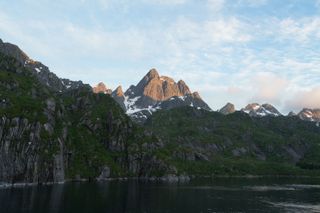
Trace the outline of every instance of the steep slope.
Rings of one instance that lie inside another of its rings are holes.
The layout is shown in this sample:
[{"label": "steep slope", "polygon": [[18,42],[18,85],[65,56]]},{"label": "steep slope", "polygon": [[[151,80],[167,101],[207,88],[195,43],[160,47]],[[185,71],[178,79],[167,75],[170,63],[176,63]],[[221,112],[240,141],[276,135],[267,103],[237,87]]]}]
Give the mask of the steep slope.
[{"label": "steep slope", "polygon": [[143,122],[154,112],[161,109],[170,109],[179,107],[184,106],[191,106],[200,109],[211,110],[209,106],[201,99],[200,95],[196,92],[192,93],[189,88],[184,81],[181,80],[176,83],[173,79],[165,76],[160,76],[156,69],[151,69],[143,79],[135,86],[131,86],[124,94],[121,92],[114,92],[112,95],[115,99],[123,108],[132,119],[138,122]]},{"label": "steep slope", "polygon": [[35,76],[41,84],[50,87],[51,90],[58,92],[64,92],[70,90],[77,89],[83,87],[91,88],[90,86],[82,83],[82,81],[72,81],[68,79],[62,79],[57,77],[54,73],[50,72],[49,68],[41,63],[42,62],[35,61],[28,57],[26,53],[24,53],[18,46],[8,43],[4,43],[0,38],[0,53],[14,58],[24,67],[29,69],[33,76]]},{"label": "steep slope", "polygon": [[35,183],[52,182],[59,182],[69,179],[78,179],[83,178],[90,179],[123,176],[146,176],[166,174],[174,169],[152,154],[161,144],[155,137],[136,126],[110,96],[103,94],[94,94],[90,87],[84,86],[72,89],[67,87],[63,92],[58,91],[49,84],[44,83],[41,78],[34,73],[34,69],[18,61],[19,57],[12,57],[0,52],[0,182],[14,183],[19,182],[31,182]]},{"label": "steep slope", "polygon": [[251,117],[245,113],[241,112],[236,112],[226,116],[220,113],[194,109],[189,107],[156,112],[146,122],[145,127],[150,129],[164,142],[165,146],[157,152],[161,156],[166,156],[167,160],[177,167],[178,171],[194,174],[251,174],[268,175],[319,174],[320,170],[320,155],[315,153],[320,153],[320,128],[309,122],[303,121],[296,117],[273,116],[257,117]]}]

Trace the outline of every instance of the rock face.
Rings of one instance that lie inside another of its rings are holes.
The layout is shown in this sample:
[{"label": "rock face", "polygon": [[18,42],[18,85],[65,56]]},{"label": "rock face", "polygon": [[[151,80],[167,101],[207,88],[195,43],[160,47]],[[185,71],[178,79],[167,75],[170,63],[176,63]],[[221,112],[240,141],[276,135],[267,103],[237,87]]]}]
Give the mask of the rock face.
[{"label": "rock face", "polygon": [[320,122],[320,109],[310,109],[304,108],[298,115],[300,119],[308,121],[316,122]]},{"label": "rock face", "polygon": [[256,103],[250,104],[249,104],[244,108],[240,110],[248,114],[253,117],[257,117],[272,116],[276,117],[282,115],[275,107],[269,104],[264,104],[262,105]]},{"label": "rock face", "polygon": [[231,114],[235,112],[236,110],[235,111],[235,106],[233,104],[229,103],[227,103],[224,107],[219,110],[219,112],[225,115]]},{"label": "rock face", "polygon": [[102,82],[101,82],[94,87],[93,88],[93,92],[96,93],[111,94],[112,92],[112,90],[107,88],[105,84]]},{"label": "rock face", "polygon": [[[185,107],[180,109],[164,110],[154,114],[145,122],[145,127],[151,129],[163,142],[167,152],[162,153],[173,162],[178,159],[194,169],[199,172],[208,172],[210,165],[218,165],[218,170],[224,167],[233,173],[238,170],[247,172],[253,164],[258,162],[271,163],[270,168],[274,168],[284,163],[292,165],[293,169],[298,167],[305,168],[319,168],[319,159],[320,129],[310,122],[306,122],[302,121],[296,117],[278,116],[250,117],[242,112],[234,112],[226,117],[217,112],[212,112]],[[222,159],[229,159],[233,158],[236,163],[232,166],[228,163],[224,164]],[[264,166],[261,172],[269,175],[275,172]],[[239,168],[236,164],[244,159],[252,159]],[[280,166],[282,173],[285,167]],[[216,168],[212,168],[212,172],[216,172]]]},{"label": "rock face", "polygon": [[[1,43],[0,58],[0,70],[1,74],[0,85],[0,182],[12,183],[29,182],[35,183],[54,182],[62,182],[68,179],[104,179],[109,177],[130,176],[141,176],[164,175],[168,172],[172,173],[172,167],[156,156],[151,155],[155,150],[161,148],[162,144],[153,136],[139,129],[125,114],[114,100],[109,95],[93,93],[91,87],[81,84],[64,79],[60,79],[42,65],[42,69],[35,67],[37,63],[29,59],[17,46]],[[113,94],[122,96],[121,87]],[[26,63],[26,59],[31,61]]]},{"label": "rock face", "polygon": [[[151,70],[136,86],[132,86],[124,93],[120,86],[109,95],[92,92],[92,88],[81,83],[59,78],[52,73],[43,65],[30,59],[16,46],[1,42],[0,48],[0,182],[14,183],[25,182],[41,183],[48,182],[62,182],[67,179],[76,180],[86,179],[91,180],[97,179],[102,180],[112,177],[160,177],[167,181],[184,181],[189,174],[214,174],[225,171],[225,174],[247,174],[249,168],[257,168],[251,164],[260,161],[272,162],[271,167],[281,162],[295,166],[300,163],[301,168],[320,168],[318,155],[319,151],[319,127],[309,122],[302,121],[296,117],[274,116],[279,112],[270,105],[251,105],[246,108],[249,114],[262,116],[268,113],[272,115],[259,118],[250,118],[243,113],[235,112],[226,118],[217,112],[210,112],[210,108],[202,100],[198,93],[192,93],[183,81],[176,82],[169,77],[160,77],[156,70]],[[124,109],[132,118],[143,119],[151,115],[144,125],[137,125],[125,114]],[[306,111],[307,117],[315,120],[318,110]],[[229,103],[222,112],[231,112],[233,107]],[[238,162],[242,158],[248,163],[244,168]],[[164,110],[151,114],[157,109],[172,109]],[[280,167],[272,171],[283,171]],[[235,165],[229,163],[233,158]],[[226,161],[220,162],[226,156]]]},{"label": "rock face", "polygon": [[[156,69],[151,69],[143,79],[139,82],[137,86],[133,87],[128,91],[126,93],[127,96],[135,97],[139,95],[147,97],[151,99],[155,102],[168,100],[170,98],[174,96],[183,96],[187,95],[191,93],[187,85],[181,80],[177,83],[172,79],[168,77],[164,76],[160,77]],[[146,103],[141,103],[141,105],[145,104]]]},{"label": "rock face", "polygon": [[14,58],[21,64],[26,68],[28,68],[32,73],[39,81],[42,84],[49,87],[53,90],[60,93],[80,88],[81,87],[91,88],[90,86],[82,83],[82,81],[73,81],[66,79],[58,78],[54,73],[50,72],[49,68],[41,63],[42,62],[35,61],[28,57],[26,53],[24,53],[18,46],[8,43],[4,43],[0,38],[0,53]]},{"label": "rock face", "polygon": [[121,86],[118,86],[111,94],[111,95],[113,98],[120,106],[124,111],[126,111],[125,98],[123,91]]},{"label": "rock face", "polygon": [[131,86],[123,95],[122,89],[117,89],[111,94],[120,105],[135,121],[139,122],[143,122],[154,112],[160,109],[170,109],[179,107],[184,106],[189,106],[194,107],[200,109],[211,110],[209,106],[201,99],[200,95],[196,92],[192,93],[189,88],[184,81],[180,80],[181,81],[175,82],[171,77],[161,76],[159,75],[156,69],[151,69],[136,86]]}]

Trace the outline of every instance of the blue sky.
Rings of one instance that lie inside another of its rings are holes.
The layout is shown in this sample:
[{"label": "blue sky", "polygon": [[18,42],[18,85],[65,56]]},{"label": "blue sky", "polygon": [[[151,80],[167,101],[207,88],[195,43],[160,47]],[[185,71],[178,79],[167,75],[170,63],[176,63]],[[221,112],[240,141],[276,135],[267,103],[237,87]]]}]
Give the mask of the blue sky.
[{"label": "blue sky", "polygon": [[199,91],[204,100],[215,110],[221,107],[227,102],[232,102],[239,109],[252,102],[273,104],[286,114],[289,110],[299,111],[303,107],[320,108],[320,0],[134,0],[71,0],[67,1],[57,0],[1,0],[0,5],[0,38],[5,41],[17,44],[32,58],[45,64],[60,77],[83,81],[93,85],[101,81],[113,89],[120,84],[125,88],[137,83],[149,69],[155,67],[163,75],[172,76],[175,80],[184,79],[193,91]]}]

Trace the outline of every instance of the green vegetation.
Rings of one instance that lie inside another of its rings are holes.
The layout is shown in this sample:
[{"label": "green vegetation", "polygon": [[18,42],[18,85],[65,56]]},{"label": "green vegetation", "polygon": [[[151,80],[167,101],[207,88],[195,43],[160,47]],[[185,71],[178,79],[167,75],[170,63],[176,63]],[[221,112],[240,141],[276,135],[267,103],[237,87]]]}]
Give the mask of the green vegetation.
[{"label": "green vegetation", "polygon": [[154,132],[164,143],[164,147],[158,150],[157,155],[177,168],[180,173],[208,175],[244,175],[248,174],[257,175],[320,175],[320,129],[314,123],[302,121],[300,119],[292,117],[274,117],[254,118],[250,117],[246,114],[239,112],[225,116],[219,113],[199,110],[189,107],[184,107],[165,111],[160,111],[155,113],[147,122],[145,127]]},{"label": "green vegetation", "polygon": [[[9,57],[4,56],[0,54],[0,100],[3,105],[8,105],[5,107],[0,107],[0,115],[5,115],[9,117],[23,117],[33,121],[38,121],[45,122],[46,120],[42,112],[45,105],[44,100],[49,97],[49,94],[44,90],[40,84],[31,74],[27,69],[21,68]],[[21,74],[10,70],[16,68],[16,70],[20,70]],[[37,93],[38,97],[35,97],[35,93]],[[12,69],[8,69],[9,66]]]},{"label": "green vegetation", "polygon": [[[129,157],[131,155],[140,155],[137,163],[141,163],[144,154],[148,152],[143,145],[150,142],[149,137],[145,135],[142,129],[136,126],[110,96],[102,94],[93,94],[90,88],[84,86],[75,90],[56,92],[45,84],[42,84],[32,72],[14,59],[0,53],[0,117],[4,117],[9,120],[14,119],[20,122],[20,119],[25,119],[27,127],[20,128],[24,135],[16,138],[10,138],[11,142],[10,151],[13,155],[17,152],[21,152],[21,159],[32,158],[32,155],[38,156],[40,173],[52,174],[56,154],[63,154],[66,178],[74,178],[78,176],[91,179],[99,176],[103,168],[109,166],[112,177],[125,176],[136,176],[138,171],[131,171]],[[10,127],[7,122],[3,128],[4,134],[9,133]],[[35,144],[35,148],[29,153],[28,144]],[[39,125],[39,138],[31,140],[36,134]],[[11,122],[12,127],[18,127],[23,124]],[[48,100],[54,105],[53,109],[46,105]],[[48,177],[44,177],[44,181],[49,181]],[[60,149],[60,144],[63,144],[63,150]]]},{"label": "green vegetation", "polygon": [[[214,112],[210,112],[187,107],[155,112],[143,127],[134,124],[113,99],[109,95],[92,93],[91,89],[84,86],[77,89],[58,92],[41,83],[33,73],[14,59],[0,54],[0,117],[11,119],[24,120],[25,126],[13,122],[2,124],[4,135],[8,134],[10,128],[22,126],[24,128],[16,128],[17,136],[10,139],[10,154],[23,153],[16,158],[27,164],[24,160],[29,159],[35,155],[40,165],[36,167],[40,173],[39,177],[51,175],[55,162],[55,158],[59,153],[63,158],[66,178],[73,178],[77,177],[93,179],[99,176],[102,170],[106,166],[110,168],[112,177],[133,176],[160,176],[171,173],[198,175],[320,175],[320,129],[310,122],[305,122],[293,117],[276,117],[252,118],[245,114],[238,112],[227,116]],[[35,169],[28,165],[31,174]],[[48,105],[48,101],[54,105],[53,109]],[[35,147],[29,149],[30,144]],[[45,177],[45,182],[50,179]],[[26,174],[17,174],[21,176]]]}]

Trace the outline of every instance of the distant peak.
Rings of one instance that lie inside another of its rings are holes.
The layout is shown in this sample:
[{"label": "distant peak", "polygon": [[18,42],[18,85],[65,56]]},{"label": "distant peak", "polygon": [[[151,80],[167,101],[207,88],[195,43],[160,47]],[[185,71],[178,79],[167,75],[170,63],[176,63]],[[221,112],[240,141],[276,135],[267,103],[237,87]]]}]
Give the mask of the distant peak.
[{"label": "distant peak", "polygon": [[147,73],[146,77],[150,78],[148,79],[159,78],[160,77],[158,71],[154,68],[152,69]]},{"label": "distant peak", "polygon": [[118,91],[122,91],[122,86],[120,85],[114,90]]},{"label": "distant peak", "polygon": [[119,96],[117,97],[124,96],[123,89],[122,91],[122,86],[118,86],[112,93],[113,96]]},{"label": "distant peak", "polygon": [[234,104],[233,104],[229,102],[225,105],[225,106],[220,109],[219,112],[225,115],[227,115],[235,112],[235,108]]},{"label": "distant peak", "polygon": [[201,97],[199,93],[198,92],[194,92],[193,94],[192,92],[193,97],[199,99],[201,99]]},{"label": "distant peak", "polygon": [[291,111],[288,113],[289,118],[290,117],[297,116],[297,114],[295,112]]},{"label": "distant peak", "polygon": [[106,86],[103,82],[102,82],[98,83],[97,86],[107,87]]},{"label": "distant peak", "polygon": [[178,84],[185,85],[187,84],[182,80],[180,80],[179,79]]},{"label": "distant peak", "polygon": [[251,103],[253,104],[248,104],[242,111],[247,113],[252,116],[256,116],[260,117],[267,116],[280,116],[281,114],[273,105],[266,103],[261,105],[257,103]]},{"label": "distant peak", "polygon": [[110,94],[111,92],[111,90],[107,88],[105,84],[102,82],[98,83],[94,88],[93,86],[93,92],[95,93],[99,93]]},{"label": "distant peak", "polygon": [[305,108],[300,112],[299,112],[298,116],[303,120],[314,121],[319,122],[320,120],[320,109],[315,109]]},{"label": "distant peak", "polygon": [[183,80],[179,80],[178,82],[178,86],[180,91],[182,95],[191,94],[191,92],[189,88]]}]

